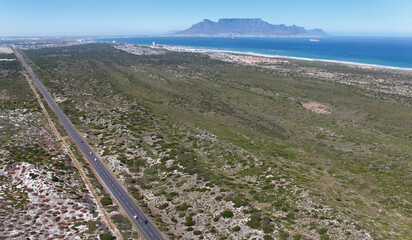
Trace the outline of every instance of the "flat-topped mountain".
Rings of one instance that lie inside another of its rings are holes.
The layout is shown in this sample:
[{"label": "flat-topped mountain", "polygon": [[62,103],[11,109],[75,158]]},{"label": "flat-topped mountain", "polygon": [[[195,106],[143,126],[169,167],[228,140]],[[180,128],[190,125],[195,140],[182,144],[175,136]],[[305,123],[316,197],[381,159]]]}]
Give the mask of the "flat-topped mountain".
[{"label": "flat-topped mountain", "polygon": [[207,19],[193,25],[188,29],[176,33],[173,35],[198,36],[261,36],[298,37],[314,37],[327,36],[327,33],[320,29],[306,30],[305,28],[294,25],[290,26],[287,26],[283,24],[278,25],[274,25],[257,18],[255,19],[219,19],[218,23]]}]

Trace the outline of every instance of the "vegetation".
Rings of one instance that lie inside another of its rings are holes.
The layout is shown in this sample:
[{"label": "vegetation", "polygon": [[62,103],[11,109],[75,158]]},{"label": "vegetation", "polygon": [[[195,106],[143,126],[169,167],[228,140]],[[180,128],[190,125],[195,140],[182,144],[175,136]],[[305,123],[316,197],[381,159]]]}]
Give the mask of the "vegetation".
[{"label": "vegetation", "polygon": [[103,197],[100,201],[103,206],[110,205],[112,204],[112,201],[110,197]]},{"label": "vegetation", "polygon": [[[292,61],[281,65],[265,66],[246,66],[218,61],[203,55],[171,52],[161,55],[137,56],[120,51],[107,44],[90,44],[78,46],[24,51],[37,66],[34,70],[56,98],[66,98],[58,104],[95,147],[102,151],[105,159],[116,175],[123,178],[137,200],[171,238],[192,238],[195,231],[178,231],[189,226],[197,230],[197,223],[206,223],[201,236],[213,238],[233,227],[234,216],[249,220],[231,233],[240,238],[253,238],[237,234],[254,231],[262,238],[335,238],[340,235],[353,239],[367,238],[368,234],[376,238],[406,239],[411,236],[410,169],[409,164],[412,151],[412,138],[411,73],[392,70],[363,69],[333,64]],[[158,208],[149,207],[147,196],[155,196]],[[226,210],[225,216],[216,215]],[[318,111],[319,106],[326,111]]]},{"label": "vegetation", "polygon": [[221,213],[221,217],[226,218],[232,218],[234,216],[232,211],[228,210],[226,210]]},{"label": "vegetation", "polygon": [[112,240],[117,239],[109,232],[104,234],[99,235],[100,240]]},{"label": "vegetation", "polygon": [[[93,196],[85,187],[84,183],[78,171],[74,166],[71,158],[53,133],[27,80],[19,61],[0,61],[0,176],[1,194],[0,209],[2,217],[0,224],[0,235],[6,239],[59,239],[70,238],[74,235],[86,239],[94,239],[107,230],[103,224],[97,225],[97,221],[100,217],[92,200]],[[0,54],[0,59],[15,59],[14,54]]]}]

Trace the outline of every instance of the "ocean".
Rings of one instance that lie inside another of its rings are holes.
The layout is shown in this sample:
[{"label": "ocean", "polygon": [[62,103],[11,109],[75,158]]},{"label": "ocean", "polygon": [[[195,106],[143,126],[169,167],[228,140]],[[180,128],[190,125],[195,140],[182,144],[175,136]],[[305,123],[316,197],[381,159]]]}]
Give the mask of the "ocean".
[{"label": "ocean", "polygon": [[130,38],[118,38],[92,39],[97,42],[112,42],[145,45],[150,45],[154,42],[158,44],[178,46],[187,46],[199,48],[219,50],[237,51],[241,52],[280,56],[315,59],[339,61],[402,68],[412,68],[412,38],[408,37],[327,37],[319,38],[318,41],[312,41],[308,38],[239,38],[207,37],[132,37]]}]

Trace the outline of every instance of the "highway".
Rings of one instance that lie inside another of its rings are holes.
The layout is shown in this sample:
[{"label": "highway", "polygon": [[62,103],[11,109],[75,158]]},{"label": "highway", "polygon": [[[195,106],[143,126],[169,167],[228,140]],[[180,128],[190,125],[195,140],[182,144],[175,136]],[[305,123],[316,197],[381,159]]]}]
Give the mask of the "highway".
[{"label": "highway", "polygon": [[127,193],[125,189],[121,185],[113,176],[111,173],[78,132],[53,100],[50,95],[32,71],[22,56],[18,49],[14,46],[12,46],[15,54],[30,74],[40,90],[42,94],[61,122],[68,133],[93,167],[98,176],[97,176],[109,191],[111,195],[119,204],[124,210],[146,239],[151,239],[155,240],[164,238],[151,222],[144,214]]}]

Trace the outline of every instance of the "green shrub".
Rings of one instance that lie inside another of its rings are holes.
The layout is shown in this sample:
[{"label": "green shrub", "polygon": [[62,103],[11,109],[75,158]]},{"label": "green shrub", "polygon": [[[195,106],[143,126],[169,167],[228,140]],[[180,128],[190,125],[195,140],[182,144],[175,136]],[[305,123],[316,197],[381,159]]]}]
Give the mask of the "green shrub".
[{"label": "green shrub", "polygon": [[100,234],[99,236],[100,240],[114,240],[117,238],[113,236],[112,235],[110,232],[108,232],[104,234]]},{"label": "green shrub", "polygon": [[232,230],[233,232],[237,232],[241,230],[241,227],[237,225],[238,226],[235,226]]},{"label": "green shrub", "polygon": [[328,230],[329,229],[324,228],[320,228],[318,231],[319,234],[322,235],[326,234]]},{"label": "green shrub", "polygon": [[312,230],[317,228],[318,224],[316,222],[312,222],[308,225],[310,226],[309,230]]},{"label": "green shrub", "polygon": [[178,193],[176,192],[172,192],[165,194],[165,196],[167,201],[172,201],[174,197],[178,196]]},{"label": "green shrub", "polygon": [[268,235],[265,235],[264,238],[264,240],[274,240],[272,236]]},{"label": "green shrub", "polygon": [[330,238],[328,234],[323,234],[325,235],[321,235],[321,240],[330,240]]},{"label": "green shrub", "polygon": [[185,203],[182,204],[176,207],[176,210],[179,211],[185,211],[189,208],[192,207],[192,206]]},{"label": "green shrub", "polygon": [[294,236],[293,234],[293,239],[296,240],[301,240],[303,236],[300,234],[295,234]]},{"label": "green shrub", "polygon": [[261,226],[260,222],[261,220],[261,214],[258,212],[251,214],[251,218],[247,223],[248,226],[255,229],[259,229]]},{"label": "green shrub", "polygon": [[289,234],[288,233],[284,231],[280,231],[279,236],[281,240],[285,240],[289,238]]},{"label": "green shrub", "polygon": [[167,202],[163,204],[158,207],[158,208],[162,210],[163,209],[167,208],[169,205]]},{"label": "green shrub", "polygon": [[233,212],[229,210],[226,210],[222,212],[221,215],[223,218],[232,218],[234,216]]},{"label": "green shrub", "polygon": [[111,198],[105,197],[103,197],[100,201],[103,206],[111,205],[112,203],[112,202]]},{"label": "green shrub", "polygon": [[187,216],[186,219],[185,226],[194,226],[195,225],[195,221],[193,220],[192,216]]}]

